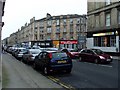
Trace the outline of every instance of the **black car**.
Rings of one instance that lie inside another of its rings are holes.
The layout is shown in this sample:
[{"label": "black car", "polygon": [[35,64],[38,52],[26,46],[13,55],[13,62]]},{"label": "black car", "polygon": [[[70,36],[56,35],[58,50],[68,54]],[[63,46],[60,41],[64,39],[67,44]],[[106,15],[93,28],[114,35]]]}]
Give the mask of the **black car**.
[{"label": "black car", "polygon": [[33,64],[33,68],[36,69],[42,70],[42,72],[46,75],[47,75],[54,71],[65,71],[66,73],[70,73],[72,69],[72,60],[65,52],[57,51],[43,51],[37,56],[36,56]]}]

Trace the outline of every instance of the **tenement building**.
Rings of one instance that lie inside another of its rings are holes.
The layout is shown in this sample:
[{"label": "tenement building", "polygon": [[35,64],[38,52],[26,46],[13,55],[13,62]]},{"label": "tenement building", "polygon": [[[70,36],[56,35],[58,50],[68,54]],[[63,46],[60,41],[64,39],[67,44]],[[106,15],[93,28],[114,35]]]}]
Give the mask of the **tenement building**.
[{"label": "tenement building", "polygon": [[86,47],[86,24],[87,20],[86,15],[69,14],[67,15],[52,16],[48,13],[47,13],[45,18],[44,18],[37,20],[36,21],[34,16],[31,20],[30,18],[30,23],[27,23],[19,29],[18,30],[16,33],[10,35],[9,43],[11,43],[13,45],[17,44],[27,46],[39,45],[41,47],[49,47],[66,48],[82,48]]},{"label": "tenement building", "polygon": [[112,3],[111,0],[107,0],[103,2],[88,2],[88,13],[87,11],[88,17],[88,21],[87,25],[88,23],[87,32],[87,39],[86,46],[89,48],[97,48],[101,49],[106,52],[120,52],[120,1],[116,0],[112,0],[114,1]]}]

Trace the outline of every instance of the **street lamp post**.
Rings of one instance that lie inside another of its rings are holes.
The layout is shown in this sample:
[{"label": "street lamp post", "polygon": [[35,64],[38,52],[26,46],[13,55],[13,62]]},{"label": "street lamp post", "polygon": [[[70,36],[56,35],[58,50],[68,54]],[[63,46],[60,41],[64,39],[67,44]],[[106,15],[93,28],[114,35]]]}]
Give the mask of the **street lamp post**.
[{"label": "street lamp post", "polygon": [[44,48],[46,48],[46,41],[45,43],[46,37],[45,36],[47,35],[44,34]]},{"label": "street lamp post", "polygon": [[60,48],[60,33],[59,35],[59,50]]}]

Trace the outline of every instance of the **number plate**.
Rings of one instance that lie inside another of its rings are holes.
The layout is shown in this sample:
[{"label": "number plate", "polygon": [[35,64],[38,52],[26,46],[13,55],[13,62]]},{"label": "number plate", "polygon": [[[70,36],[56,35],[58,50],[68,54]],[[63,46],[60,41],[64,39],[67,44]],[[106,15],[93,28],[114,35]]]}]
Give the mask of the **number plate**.
[{"label": "number plate", "polygon": [[58,61],[58,63],[66,63],[66,60],[60,60],[62,61]]},{"label": "number plate", "polygon": [[107,59],[107,61],[111,61],[111,59]]}]

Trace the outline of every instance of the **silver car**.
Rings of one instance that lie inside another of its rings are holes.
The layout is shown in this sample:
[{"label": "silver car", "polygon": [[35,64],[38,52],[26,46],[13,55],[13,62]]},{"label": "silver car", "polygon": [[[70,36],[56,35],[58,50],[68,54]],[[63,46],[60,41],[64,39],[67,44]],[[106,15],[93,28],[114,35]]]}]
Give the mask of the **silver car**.
[{"label": "silver car", "polygon": [[20,47],[22,48],[17,48],[15,52],[14,51],[14,55],[17,59],[21,59],[23,55],[23,53],[24,53],[28,50],[25,48]]},{"label": "silver car", "polygon": [[28,49],[27,52],[24,53],[21,60],[26,63],[29,64],[29,63],[33,63],[35,58],[35,56],[36,56],[42,51],[39,49]]}]

